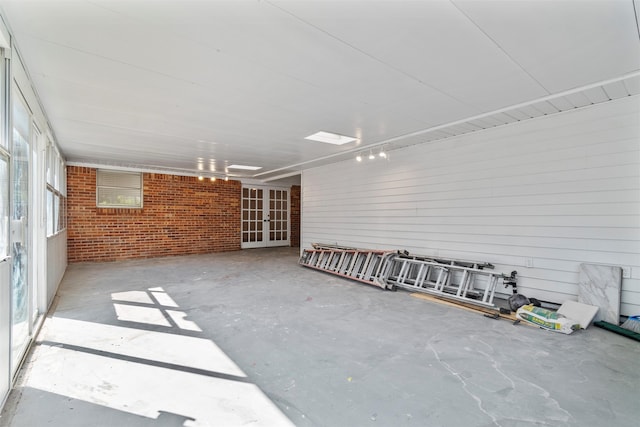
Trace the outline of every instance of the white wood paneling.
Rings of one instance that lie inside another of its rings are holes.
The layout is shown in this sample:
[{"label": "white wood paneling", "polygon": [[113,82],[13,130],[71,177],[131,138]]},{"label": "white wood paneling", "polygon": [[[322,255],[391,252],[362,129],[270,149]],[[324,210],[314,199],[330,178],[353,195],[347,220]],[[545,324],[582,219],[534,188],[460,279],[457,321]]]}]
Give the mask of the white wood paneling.
[{"label": "white wood paneling", "polygon": [[524,294],[558,303],[577,298],[578,266],[583,262],[610,264],[631,268],[631,277],[623,279],[622,313],[628,315],[640,313],[640,96],[630,96],[622,99],[429,143],[391,151],[388,160],[347,161],[303,171],[302,180],[302,248],[318,242],[370,248],[406,249],[415,254],[460,258],[491,262],[501,271],[519,270],[519,286]]},{"label": "white wood paneling", "polygon": [[47,239],[47,293],[46,297],[47,301],[47,307],[50,307],[59,285],[64,275],[68,263],[67,260],[67,231],[63,229],[63,231]]}]

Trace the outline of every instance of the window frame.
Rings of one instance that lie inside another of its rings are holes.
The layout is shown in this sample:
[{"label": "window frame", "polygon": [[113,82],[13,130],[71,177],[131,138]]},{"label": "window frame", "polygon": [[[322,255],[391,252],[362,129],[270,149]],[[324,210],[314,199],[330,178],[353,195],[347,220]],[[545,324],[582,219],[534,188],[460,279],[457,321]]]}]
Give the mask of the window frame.
[{"label": "window frame", "polygon": [[[97,169],[96,174],[96,208],[117,209],[142,209],[144,204],[143,189],[143,172],[124,171],[108,169]],[[122,204],[100,204],[100,188],[104,189],[137,190],[139,193],[139,204],[132,205]],[[121,186],[113,185],[100,185],[100,174],[123,175],[136,175],[139,179],[139,187],[134,187],[119,185]]]},{"label": "window frame", "polygon": [[[62,192],[56,189],[51,185],[47,183],[46,190],[46,211],[47,215],[46,228],[46,234],[47,238],[52,237],[67,229],[67,215],[66,208],[67,198]],[[51,204],[49,198],[51,194]]]}]

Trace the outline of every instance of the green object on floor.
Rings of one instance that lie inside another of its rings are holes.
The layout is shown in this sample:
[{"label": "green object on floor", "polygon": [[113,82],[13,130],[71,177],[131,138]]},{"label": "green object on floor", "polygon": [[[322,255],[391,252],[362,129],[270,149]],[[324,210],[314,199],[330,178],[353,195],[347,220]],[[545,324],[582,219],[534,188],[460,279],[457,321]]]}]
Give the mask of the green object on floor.
[{"label": "green object on floor", "polygon": [[640,334],[610,323],[603,321],[594,322],[594,325],[599,327],[638,341],[640,341]]}]

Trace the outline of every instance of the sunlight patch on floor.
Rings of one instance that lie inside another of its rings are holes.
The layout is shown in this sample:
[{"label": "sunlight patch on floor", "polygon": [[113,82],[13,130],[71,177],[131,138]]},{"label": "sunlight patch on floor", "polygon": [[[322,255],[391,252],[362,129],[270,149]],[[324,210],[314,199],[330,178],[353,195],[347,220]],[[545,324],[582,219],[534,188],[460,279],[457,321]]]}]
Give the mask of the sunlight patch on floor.
[{"label": "sunlight patch on floor", "polygon": [[263,426],[289,426],[293,425],[257,386],[253,384],[170,369],[72,350],[53,345],[40,345],[34,355],[39,363],[32,364],[25,386],[34,388],[122,411],[154,419],[158,418],[163,411],[189,418],[183,426],[209,426],[213,425],[228,426],[250,425]]},{"label": "sunlight patch on floor", "polygon": [[111,295],[112,300],[136,303],[150,304],[154,303],[150,296],[148,292],[142,291],[127,291],[123,292],[113,293]]},{"label": "sunlight patch on floor", "polygon": [[185,426],[237,426],[244,425],[289,427],[294,425],[257,386],[248,381],[245,374],[212,340],[183,334],[183,332],[203,332],[162,288],[151,288],[146,291],[125,291],[111,294],[115,325],[99,323],[54,316],[46,320],[31,358],[35,363],[30,363],[21,385],[152,419],[156,419],[168,413],[182,417]]},{"label": "sunlight patch on floor", "polygon": [[157,326],[174,327],[184,330],[202,332],[195,322],[186,319],[187,313],[174,309],[180,306],[167,294],[162,287],[149,288],[147,291],[129,291],[114,293],[111,294],[111,298],[114,302],[114,307],[118,320],[126,322],[130,322],[143,323]]},{"label": "sunlight patch on floor", "polygon": [[151,307],[144,307],[114,303],[114,307],[118,320],[132,322],[142,323],[151,325],[171,327],[171,323],[166,319],[163,313],[160,309]]},{"label": "sunlight patch on floor", "polygon": [[47,342],[65,345],[82,347],[86,349],[112,353],[133,358],[143,359],[226,374],[241,377],[246,377],[244,373],[212,340],[189,336],[95,323],[59,317],[54,317],[47,320],[46,333],[43,338]]}]

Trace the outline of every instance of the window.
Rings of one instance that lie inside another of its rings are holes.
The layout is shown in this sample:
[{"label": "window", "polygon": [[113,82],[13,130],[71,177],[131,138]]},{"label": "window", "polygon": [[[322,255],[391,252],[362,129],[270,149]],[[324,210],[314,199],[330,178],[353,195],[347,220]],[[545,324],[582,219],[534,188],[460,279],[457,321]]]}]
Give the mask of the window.
[{"label": "window", "polygon": [[55,194],[53,189],[48,186],[47,189],[47,204],[46,208],[47,212],[47,236],[51,236],[51,235],[55,234],[55,224],[57,223],[56,218],[56,212],[54,208],[54,200]]},{"label": "window", "polygon": [[46,198],[47,206],[46,205],[47,212],[47,235],[48,237],[56,234],[66,228],[66,197],[49,185],[47,187],[47,200]]},{"label": "window", "polygon": [[142,173],[125,172],[104,170],[97,170],[97,207],[135,208],[142,208]]},{"label": "window", "polygon": [[47,236],[49,237],[54,235],[65,229],[67,225],[66,206],[66,171],[63,159],[54,143],[49,139],[47,143],[46,164],[46,175],[47,187],[46,202]]}]

